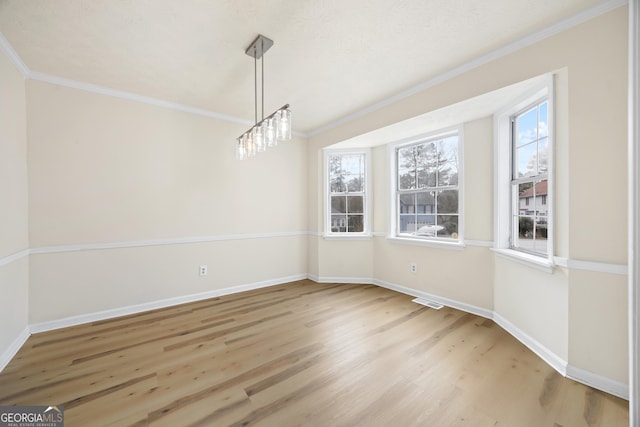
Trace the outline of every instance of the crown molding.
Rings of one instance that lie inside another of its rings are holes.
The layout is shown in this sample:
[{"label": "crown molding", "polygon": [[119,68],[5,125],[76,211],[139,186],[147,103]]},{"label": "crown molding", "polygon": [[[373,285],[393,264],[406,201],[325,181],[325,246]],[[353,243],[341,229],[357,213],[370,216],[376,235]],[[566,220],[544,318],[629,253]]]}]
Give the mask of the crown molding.
[{"label": "crown molding", "polygon": [[[26,79],[84,91],[142,103],[168,109],[211,118],[227,122],[249,126],[255,124],[252,121],[182,104],[111,88],[30,70],[2,33],[0,31],[0,49],[20,72]],[[307,137],[307,134],[296,131],[291,132],[296,136],[303,137]]]},{"label": "crown molding", "polygon": [[627,0],[608,0],[599,3],[590,8],[539,31],[531,34],[477,58],[449,70],[390,97],[313,130],[307,133],[308,137],[312,137],[334,128],[352,121],[423,91],[488,63],[571,28],[618,8],[627,5]]},{"label": "crown molding", "polygon": [[[573,27],[617,8],[628,4],[627,0],[605,0],[588,9],[532,34],[434,77],[395,95],[308,132],[293,131],[294,136],[309,138],[341,125],[349,122],[439,84],[473,69]],[[138,102],[212,118],[232,123],[247,125],[253,125],[251,121],[203,109],[97,85],[73,80],[38,72],[31,71],[0,31],[0,48],[25,78],[48,83]]]},{"label": "crown molding", "polygon": [[29,69],[5,37],[1,31],[0,34],[0,49],[11,62],[25,78],[29,78],[30,71]]}]

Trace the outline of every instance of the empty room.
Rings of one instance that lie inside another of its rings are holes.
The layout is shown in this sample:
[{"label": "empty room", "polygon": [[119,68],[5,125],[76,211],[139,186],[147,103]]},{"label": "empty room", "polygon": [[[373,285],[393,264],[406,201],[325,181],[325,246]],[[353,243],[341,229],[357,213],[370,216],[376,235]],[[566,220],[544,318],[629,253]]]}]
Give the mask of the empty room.
[{"label": "empty room", "polygon": [[95,426],[639,426],[638,413],[638,0],[492,0],[476,2],[437,0],[313,1],[131,0],[0,0],[0,425]]}]

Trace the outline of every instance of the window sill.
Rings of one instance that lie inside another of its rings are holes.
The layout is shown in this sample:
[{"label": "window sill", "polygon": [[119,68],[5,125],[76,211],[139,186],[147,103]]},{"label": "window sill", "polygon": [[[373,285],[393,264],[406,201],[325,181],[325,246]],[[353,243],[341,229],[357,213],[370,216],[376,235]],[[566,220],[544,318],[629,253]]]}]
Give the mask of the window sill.
[{"label": "window sill", "polygon": [[395,243],[411,245],[443,249],[456,250],[463,250],[466,246],[463,242],[459,241],[441,241],[422,239],[406,238],[394,236],[388,236],[387,239],[388,240]]},{"label": "window sill", "polygon": [[344,233],[342,234],[323,234],[323,238],[326,240],[370,240],[372,236],[370,233],[362,233],[354,234]]},{"label": "window sill", "polygon": [[549,273],[553,273],[555,266],[555,264],[546,258],[526,253],[511,249],[499,248],[492,248],[491,250],[499,256],[519,263]]}]

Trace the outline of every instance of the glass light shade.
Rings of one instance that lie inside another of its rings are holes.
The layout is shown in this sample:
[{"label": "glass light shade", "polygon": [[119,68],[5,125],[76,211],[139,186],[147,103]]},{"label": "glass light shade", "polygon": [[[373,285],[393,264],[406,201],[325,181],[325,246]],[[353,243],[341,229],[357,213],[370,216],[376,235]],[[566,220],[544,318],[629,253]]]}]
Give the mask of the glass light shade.
[{"label": "glass light shade", "polygon": [[236,159],[240,160],[244,160],[247,156],[246,147],[246,136],[244,135],[239,138],[238,137],[238,141],[236,145]]},{"label": "glass light shade", "polygon": [[267,147],[273,147],[277,145],[276,130],[274,123],[275,120],[272,118],[264,121],[264,123],[262,124],[265,141]]},{"label": "glass light shade", "polygon": [[246,136],[246,147],[247,157],[251,157],[255,156],[256,152],[256,146],[255,142],[253,138],[253,134],[249,132]]},{"label": "glass light shade", "polygon": [[252,132],[253,136],[253,140],[255,144],[256,148],[258,152],[264,152],[266,149],[266,145],[263,131],[262,126],[258,126],[253,128]]},{"label": "glass light shade", "polygon": [[291,139],[291,111],[287,109],[284,109],[279,112],[278,116],[279,116],[278,122],[277,133],[277,138],[280,140],[287,140]]}]

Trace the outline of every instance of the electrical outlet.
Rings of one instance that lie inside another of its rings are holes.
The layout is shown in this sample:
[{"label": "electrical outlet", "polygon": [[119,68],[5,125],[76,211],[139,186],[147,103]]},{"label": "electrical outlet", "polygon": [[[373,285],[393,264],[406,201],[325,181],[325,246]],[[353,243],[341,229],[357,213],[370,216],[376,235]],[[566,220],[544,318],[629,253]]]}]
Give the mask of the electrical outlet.
[{"label": "electrical outlet", "polygon": [[206,265],[201,265],[199,268],[199,275],[202,276],[207,276],[208,270]]},{"label": "electrical outlet", "polygon": [[417,273],[417,263],[411,263],[410,266],[410,272],[413,273]]}]

